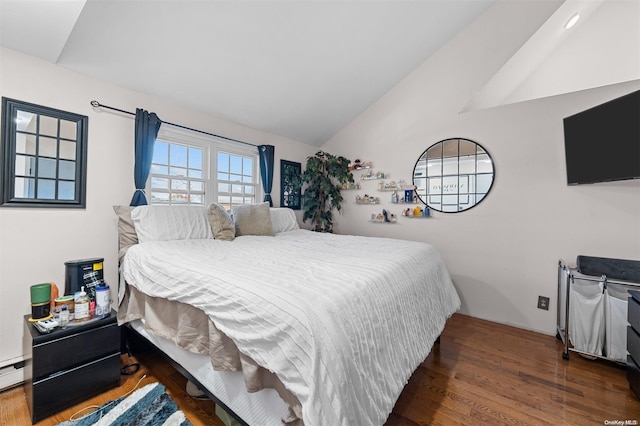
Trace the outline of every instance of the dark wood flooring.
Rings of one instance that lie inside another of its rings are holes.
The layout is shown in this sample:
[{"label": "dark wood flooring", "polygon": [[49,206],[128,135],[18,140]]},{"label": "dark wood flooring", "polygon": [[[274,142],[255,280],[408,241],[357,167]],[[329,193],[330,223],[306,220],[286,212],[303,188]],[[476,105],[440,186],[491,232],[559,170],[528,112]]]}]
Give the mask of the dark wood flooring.
[{"label": "dark wood flooring", "polygon": [[[629,388],[624,367],[607,361],[585,359],[573,353],[568,361],[561,358],[562,344],[557,338],[456,314],[448,322],[439,344],[415,372],[398,400],[385,426],[438,425],[605,425],[619,420],[629,425],[640,424],[640,402]],[[151,353],[138,355],[137,359],[143,366],[134,376],[123,376],[121,386],[37,423],[40,426],[49,426],[68,419],[80,409],[90,405],[99,405],[116,398],[131,390],[145,373],[141,385],[156,381],[163,383],[186,416],[196,426],[203,425],[224,426],[214,413],[215,407],[211,401],[191,399],[184,391],[186,380],[159,356]],[[0,393],[0,425],[29,425],[30,421],[23,388],[19,387]],[[123,356],[123,364],[134,361],[127,356]]]}]

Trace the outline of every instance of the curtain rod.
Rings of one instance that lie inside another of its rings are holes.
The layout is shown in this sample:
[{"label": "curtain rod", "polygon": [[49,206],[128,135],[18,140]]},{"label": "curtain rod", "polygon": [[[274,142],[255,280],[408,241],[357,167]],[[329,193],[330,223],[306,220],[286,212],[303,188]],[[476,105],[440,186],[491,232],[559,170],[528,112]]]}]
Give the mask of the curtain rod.
[{"label": "curtain rod", "polygon": [[[248,145],[258,147],[258,145],[243,141],[231,138],[208,132],[200,130],[177,124],[161,120],[162,123],[176,127],[204,134],[231,141]],[[97,101],[93,100],[90,103],[93,107],[98,108],[104,108],[120,112],[126,114],[134,116],[137,114],[131,112],[116,108],[104,105]]]}]

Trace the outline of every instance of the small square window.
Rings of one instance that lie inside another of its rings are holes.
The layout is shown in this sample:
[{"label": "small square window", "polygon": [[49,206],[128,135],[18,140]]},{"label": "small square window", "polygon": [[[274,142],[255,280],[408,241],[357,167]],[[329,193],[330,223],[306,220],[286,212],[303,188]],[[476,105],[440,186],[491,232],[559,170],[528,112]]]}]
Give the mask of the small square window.
[{"label": "small square window", "polygon": [[32,104],[2,97],[2,150],[3,154],[2,167],[2,184],[0,188],[1,207],[14,206],[22,207],[31,206],[84,208],[86,197],[86,172],[88,117],[47,107]]}]

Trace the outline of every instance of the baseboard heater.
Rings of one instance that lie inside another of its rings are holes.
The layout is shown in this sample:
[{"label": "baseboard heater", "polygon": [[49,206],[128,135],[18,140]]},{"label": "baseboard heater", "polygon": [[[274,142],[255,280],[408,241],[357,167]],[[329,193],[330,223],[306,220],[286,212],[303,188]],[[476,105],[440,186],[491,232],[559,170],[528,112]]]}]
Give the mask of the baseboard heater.
[{"label": "baseboard heater", "polygon": [[11,363],[0,368],[0,391],[3,391],[9,388],[17,386],[23,383],[25,379],[24,374],[25,361],[22,360],[17,362]]}]

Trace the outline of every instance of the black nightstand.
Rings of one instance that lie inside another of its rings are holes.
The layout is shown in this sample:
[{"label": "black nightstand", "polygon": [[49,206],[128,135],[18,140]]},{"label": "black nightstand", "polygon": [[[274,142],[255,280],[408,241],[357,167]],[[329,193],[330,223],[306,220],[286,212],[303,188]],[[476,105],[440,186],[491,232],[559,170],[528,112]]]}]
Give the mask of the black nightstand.
[{"label": "black nightstand", "polygon": [[117,324],[116,312],[112,311],[109,317],[79,325],[74,325],[45,334],[40,334],[28,320],[30,315],[24,316],[25,330],[24,338],[25,368],[25,391],[33,423],[114,387],[120,386],[120,330]]},{"label": "black nightstand", "polygon": [[628,305],[628,315],[627,342],[627,377],[631,388],[635,393],[638,398],[640,398],[640,291],[629,290]]}]

